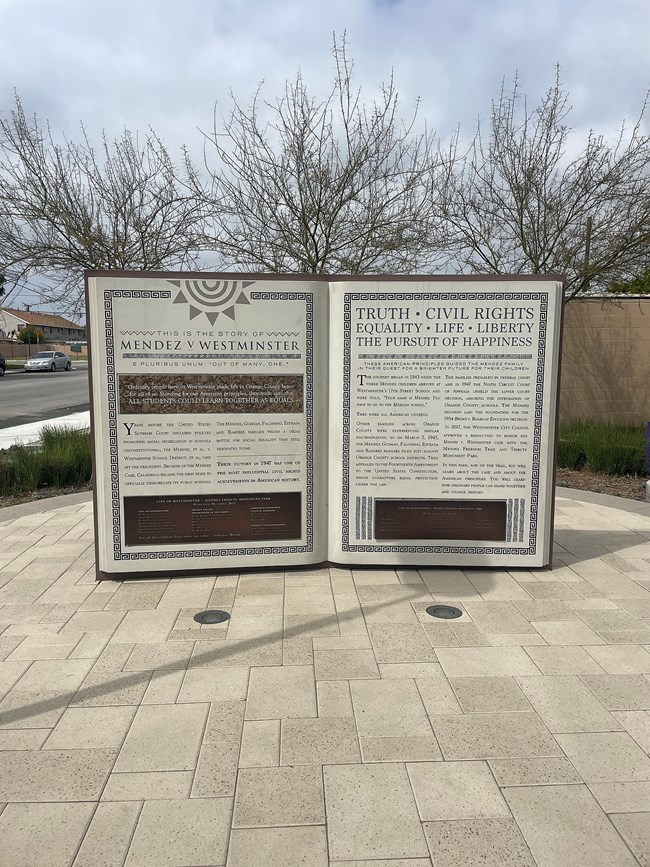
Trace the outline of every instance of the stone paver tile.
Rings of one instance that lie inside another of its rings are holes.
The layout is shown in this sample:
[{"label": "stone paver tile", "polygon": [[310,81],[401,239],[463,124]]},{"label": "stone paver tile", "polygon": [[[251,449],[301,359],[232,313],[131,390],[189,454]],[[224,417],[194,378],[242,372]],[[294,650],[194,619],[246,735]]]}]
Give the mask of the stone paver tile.
[{"label": "stone paver tile", "polygon": [[545,756],[556,756],[561,754],[559,746],[535,713],[502,713],[500,714],[475,714],[435,716],[431,718],[434,731],[446,760],[451,760]]},{"label": "stone paver tile", "polygon": [[282,644],[281,640],[267,641],[257,639],[252,641],[242,640],[233,640],[197,641],[190,662],[189,668],[209,668],[223,666],[269,666],[282,664]]},{"label": "stone paver tile", "polygon": [[278,667],[253,667],[251,671],[246,708],[246,719],[277,719],[293,717],[315,717],[317,713],[314,674],[311,666],[300,666]]},{"label": "stone paver tile", "polygon": [[178,612],[178,607],[153,610],[140,610],[127,612],[112,638],[112,643],[133,643],[164,642],[173,628]]},{"label": "stone paver tile", "polygon": [[410,679],[434,677],[444,677],[441,666],[437,663],[428,662],[414,663],[391,663],[379,664],[380,675],[382,679]]},{"label": "stone paver tile", "polygon": [[191,798],[212,798],[233,797],[236,783],[239,752],[239,745],[234,742],[221,742],[223,743],[205,744],[201,748],[191,792]]},{"label": "stone paver tile", "polygon": [[426,822],[423,826],[434,864],[438,867],[536,867],[529,850],[513,818],[471,819],[470,820]]},{"label": "stone paver tile", "polygon": [[123,611],[93,611],[89,612],[76,612],[67,622],[62,633],[71,632],[106,632],[113,634],[123,619],[125,615]]},{"label": "stone paver tile", "polygon": [[50,728],[54,727],[62,715],[69,699],[75,693],[63,694],[57,691],[24,692],[15,687],[0,703],[0,726],[6,729],[29,729]]},{"label": "stone paver tile", "polygon": [[380,603],[364,603],[362,606],[364,615],[368,624],[391,623],[397,623],[417,625],[420,621],[412,603],[407,601],[398,601],[400,602]]},{"label": "stone paver tile", "polygon": [[567,675],[602,674],[604,670],[598,664],[581,646],[532,646],[525,649],[539,669],[545,675]]},{"label": "stone paver tile", "polygon": [[433,762],[411,763],[406,766],[415,796],[420,818],[425,821],[479,818],[508,817],[509,811],[490,770],[486,762],[469,761],[471,762]]},{"label": "stone paver tile", "polygon": [[196,865],[225,865],[232,804],[231,798],[217,799],[159,800],[145,802],[136,829],[124,867],[192,867]]},{"label": "stone paver tile", "polygon": [[57,750],[5,752],[0,754],[0,801],[13,802],[52,801],[86,801],[97,800],[115,758],[116,750]]},{"label": "stone paver tile", "polygon": [[467,601],[464,606],[478,628],[484,633],[520,633],[535,632],[529,621],[518,609],[513,602],[508,601],[494,602],[479,602]]},{"label": "stone paver tile", "polygon": [[187,668],[194,645],[194,641],[170,641],[164,642],[136,643],[130,656],[122,670],[126,671],[182,670]]},{"label": "stone paver tile", "polygon": [[78,643],[69,655],[69,659],[81,658],[86,659],[96,659],[107,645],[110,639],[110,634],[99,632],[91,632],[83,635]]},{"label": "stone paver tile", "polygon": [[[459,642],[461,646],[468,647],[485,646],[489,646],[494,643],[491,637],[482,632],[472,623],[466,623],[461,622],[452,624],[451,625],[452,630]],[[504,636],[507,634],[501,634]]]},{"label": "stone paver tile", "polygon": [[437,662],[437,657],[422,627],[418,624],[413,625],[405,623],[375,623],[369,625],[368,629],[377,663]]},{"label": "stone paver tile", "polygon": [[284,620],[284,631],[285,637],[311,636],[340,636],[339,624],[339,620],[336,614],[321,614],[315,615],[299,614],[297,615],[285,615]]},{"label": "stone paver tile", "polygon": [[528,699],[551,732],[580,732],[615,731],[620,729],[620,725],[588,688],[578,676],[540,676],[516,678],[519,684]]},{"label": "stone paver tile", "polygon": [[[530,600],[519,600],[513,603],[527,621],[531,622],[535,622],[548,620],[553,621],[564,621],[579,620],[578,616],[564,601],[556,600],[541,600],[534,599]],[[573,602],[578,600],[570,600]]]},{"label": "stone paver tile", "polygon": [[579,783],[583,781],[569,760],[563,757],[536,758],[490,759],[488,763],[500,787],[531,785],[535,786]]},{"label": "stone paver tile", "polygon": [[282,639],[283,619],[281,615],[273,616],[245,616],[234,614],[228,622],[227,638],[231,640],[243,640],[271,638]]},{"label": "stone paver tile", "polygon": [[601,666],[609,674],[650,674],[650,653],[642,647],[632,645],[624,645],[600,647],[589,647],[588,652]]},{"label": "stone paver tile", "polygon": [[[615,600],[619,605],[637,618],[644,620],[650,620],[650,598],[642,598],[638,599],[632,598],[623,598],[625,599]],[[0,620],[1,618],[1,611],[0,613]]]},{"label": "stone paver tile", "polygon": [[635,628],[636,629],[615,630],[601,630],[599,635],[610,645],[624,645],[637,644],[650,645],[650,628],[645,628],[641,629]]},{"label": "stone paver tile", "polygon": [[376,859],[424,858],[428,853],[413,794],[405,767],[400,764],[368,764],[356,765],[327,766],[323,769],[328,823],[329,854],[332,861]]},{"label": "stone paver tile", "polygon": [[59,867],[63,864],[70,864],[76,849],[83,836],[95,806],[90,803],[17,803],[7,805],[0,817],[0,836],[2,852],[0,856],[3,867]]},{"label": "stone paver tile", "polygon": [[642,675],[616,675],[600,674],[602,675],[583,676],[582,679],[602,703],[606,707],[611,710],[639,710],[650,709],[650,681]]},{"label": "stone paver tile", "polygon": [[300,766],[296,767],[260,768],[247,768],[239,770],[233,824],[233,828],[323,824],[325,818],[321,767]]},{"label": "stone paver tile", "polygon": [[375,656],[372,650],[339,650],[337,651],[314,651],[315,676],[317,680],[363,679],[380,677]]},{"label": "stone paver tile", "polygon": [[284,597],[284,610],[287,615],[298,615],[302,614],[311,615],[334,614],[336,609],[330,586],[316,587],[306,587],[286,587]]},{"label": "stone paver tile", "polygon": [[531,711],[531,706],[514,679],[506,677],[461,677],[459,678],[450,678],[450,683],[454,691],[464,713]]},{"label": "stone paver tile", "polygon": [[207,722],[203,737],[203,744],[235,743],[239,746],[244,722],[245,702],[234,701],[236,702],[219,702],[211,704]]},{"label": "stone paver tile", "polygon": [[577,592],[568,584],[562,581],[542,581],[532,584],[527,584],[526,589],[529,594],[533,599],[540,600],[557,600],[574,599],[578,597]]},{"label": "stone paver tile", "polygon": [[281,754],[280,764],[285,765],[360,763],[361,757],[355,723],[352,719],[322,718],[318,719],[286,719],[282,721]]},{"label": "stone paver tile", "polygon": [[122,772],[181,770],[191,770],[195,768],[200,744],[209,707],[209,704],[177,704],[140,706],[115,764],[114,772]]},{"label": "stone paver tile", "polygon": [[468,579],[484,600],[491,601],[530,599],[529,593],[506,572],[501,572],[494,569],[465,569],[464,571]]},{"label": "stone paver tile", "polygon": [[36,693],[42,691],[59,691],[63,693],[74,692],[82,682],[92,667],[92,661],[86,660],[44,661],[36,661],[17,683],[15,688],[23,692]]},{"label": "stone paver tile", "polygon": [[262,864],[266,867],[328,867],[326,834],[324,826],[299,826],[295,827],[237,829],[232,832],[230,841],[227,865],[231,867],[249,867],[254,864]]},{"label": "stone paver tile", "polygon": [[539,786],[506,788],[504,795],[538,867],[559,867],[569,864],[574,867],[638,867],[634,858],[586,786],[572,785],[568,786]]},{"label": "stone paver tile", "polygon": [[39,750],[51,733],[51,728],[33,729],[29,729],[0,729],[0,751],[25,750]]},{"label": "stone paver tile", "polygon": [[75,859],[73,867],[112,867],[123,864],[141,808],[141,804],[134,802],[124,803],[100,803],[97,808]]},{"label": "stone paver tile", "polygon": [[354,716],[353,711],[349,685],[349,681],[345,680],[339,681],[320,681],[316,683],[317,691],[318,717],[327,717],[350,718]]},{"label": "stone paver tile", "polygon": [[197,611],[206,607],[215,584],[215,577],[178,577],[169,582],[157,606],[157,611],[166,608],[178,609],[182,607],[196,607]]},{"label": "stone paver tile", "polygon": [[640,628],[646,628],[647,624],[640,621],[624,610],[607,610],[603,609],[599,610],[590,609],[581,611],[580,616],[583,621],[587,623],[590,627],[599,632],[612,630],[616,631]]},{"label": "stone paver tile", "polygon": [[186,672],[182,670],[163,671],[154,671],[152,675],[141,703],[143,704],[171,704],[176,702]]},{"label": "stone paver tile", "polygon": [[[7,636],[7,629],[0,637],[0,662],[4,661],[15,649],[23,640],[23,636],[19,635]],[[2,624],[0,624],[0,630],[2,630]]]},{"label": "stone paver tile", "polygon": [[[637,859],[642,867],[650,867],[650,811],[631,813],[610,816],[611,820]],[[646,811],[648,804],[646,802]]]},{"label": "stone paver tile", "polygon": [[606,813],[633,813],[647,811],[650,806],[650,782],[646,781],[606,783],[591,784],[589,787],[592,793]]},{"label": "stone paver tile", "polygon": [[143,581],[125,581],[110,598],[105,606],[104,611],[114,610],[121,611],[155,609],[167,587],[168,581],[157,581],[153,582]]},{"label": "stone paver tile", "polygon": [[431,735],[431,726],[421,698],[414,681],[406,680],[380,680],[378,681],[352,681],[350,685],[357,728],[360,737],[406,737]]},{"label": "stone paver tile", "polygon": [[5,696],[22,677],[30,666],[29,661],[19,661],[7,662],[5,661],[0,663],[0,699]]},{"label": "stone paver tile", "polygon": [[641,747],[646,753],[650,753],[650,714],[642,711],[619,711],[612,714],[623,727]]},{"label": "stone paver tile", "polygon": [[440,647],[456,647],[460,646],[460,642],[449,624],[441,623],[422,624],[431,645],[435,648]]},{"label": "stone paver tile", "polygon": [[361,751],[364,763],[381,762],[399,762],[442,761],[442,756],[436,738],[432,735],[417,737],[376,737],[360,738]]},{"label": "stone paver tile", "polygon": [[545,640],[551,645],[569,646],[574,645],[603,645],[606,641],[586,624],[580,621],[569,620],[571,621],[538,621],[533,624]]},{"label": "stone paver tile", "polygon": [[78,707],[101,706],[132,705],[139,705],[148,686],[151,675],[149,671],[124,673],[116,672],[92,671],[81,685],[70,705]]},{"label": "stone paver tile", "polygon": [[265,767],[278,766],[280,762],[280,720],[252,720],[244,722],[239,759],[239,767]]},{"label": "stone paver tile", "polygon": [[135,707],[128,707],[67,708],[42,749],[62,749],[66,750],[81,749],[107,749],[120,747],[133,720],[135,713]]},{"label": "stone paver tile", "polygon": [[442,676],[437,678],[418,678],[416,684],[426,710],[429,716],[445,714],[461,714],[462,710],[449,681],[446,677]]},{"label": "stone paver tile", "polygon": [[50,643],[52,644],[29,642],[26,638],[10,655],[7,661],[20,660],[62,660],[67,659],[78,643],[78,639],[66,644]]},{"label": "stone paver tile", "polygon": [[132,651],[134,645],[125,643],[123,644],[109,644],[102,652],[92,668],[92,674],[112,672],[121,672],[123,667]]},{"label": "stone paver tile", "polygon": [[215,702],[245,700],[248,687],[250,669],[246,667],[224,667],[212,669],[189,669],[185,674],[184,679],[176,700],[178,703]]},{"label": "stone paver tile", "polygon": [[[237,596],[246,596],[283,595],[285,583],[282,573],[271,574],[267,574],[262,575],[250,574],[241,574],[237,583]],[[223,585],[222,582],[223,576],[219,576],[216,583],[215,591],[220,589]]]},{"label": "stone paver tile", "polygon": [[112,773],[109,777],[101,797],[102,801],[140,801],[160,799],[168,800],[181,799],[189,797],[193,779],[193,771],[167,771],[157,772]]},{"label": "stone paver tile", "polygon": [[504,676],[529,675],[539,674],[539,670],[521,647],[474,647],[452,648],[437,648],[438,659],[447,677],[480,676]]},{"label": "stone paver tile", "polygon": [[625,732],[558,734],[557,739],[564,752],[574,765],[586,783],[600,783],[650,780],[650,759],[630,736]]},{"label": "stone paver tile", "polygon": [[283,654],[282,659],[283,665],[313,665],[313,650],[312,643],[313,639],[308,636],[299,636],[292,638],[284,639],[282,643]]},{"label": "stone paver tile", "polygon": [[317,636],[312,639],[314,650],[322,651],[341,650],[353,650],[372,649],[371,641],[368,635],[363,634],[361,635],[323,636]]}]

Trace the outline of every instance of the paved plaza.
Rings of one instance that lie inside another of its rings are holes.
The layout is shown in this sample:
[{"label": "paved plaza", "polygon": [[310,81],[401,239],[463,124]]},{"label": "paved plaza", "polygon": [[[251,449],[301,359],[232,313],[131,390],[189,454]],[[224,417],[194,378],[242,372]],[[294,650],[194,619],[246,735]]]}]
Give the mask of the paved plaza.
[{"label": "paved plaza", "polygon": [[[650,864],[650,504],[559,489],[553,569],[536,572],[470,569],[313,569],[121,582],[94,582],[92,506],[87,495],[0,510],[0,864],[4,867],[188,867],[194,865],[285,867],[626,867]],[[226,609],[232,618],[224,625],[200,626],[192,616],[206,607]],[[464,613],[455,621],[435,620],[424,610],[434,602],[457,605]]]}]

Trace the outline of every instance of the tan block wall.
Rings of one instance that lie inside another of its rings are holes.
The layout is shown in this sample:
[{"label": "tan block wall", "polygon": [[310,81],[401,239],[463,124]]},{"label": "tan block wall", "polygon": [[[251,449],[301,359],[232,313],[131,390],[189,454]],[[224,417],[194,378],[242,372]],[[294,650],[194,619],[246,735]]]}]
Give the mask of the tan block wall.
[{"label": "tan block wall", "polygon": [[613,301],[591,300],[572,301],[564,308],[564,329],[560,397],[560,419],[564,421],[582,419],[631,424],[650,421],[650,297],[641,299],[618,299]]}]

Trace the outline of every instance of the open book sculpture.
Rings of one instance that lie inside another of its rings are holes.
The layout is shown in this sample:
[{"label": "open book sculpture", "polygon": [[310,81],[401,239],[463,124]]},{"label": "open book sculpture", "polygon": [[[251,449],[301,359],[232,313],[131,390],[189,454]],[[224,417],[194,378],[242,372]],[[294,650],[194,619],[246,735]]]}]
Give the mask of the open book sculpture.
[{"label": "open book sculpture", "polygon": [[556,413],[563,283],[558,276],[335,278],[270,275],[96,272],[86,274],[91,353],[92,418],[95,454],[95,503],[98,578],[251,567],[288,567],[331,561],[341,564],[540,567],[550,562]]}]

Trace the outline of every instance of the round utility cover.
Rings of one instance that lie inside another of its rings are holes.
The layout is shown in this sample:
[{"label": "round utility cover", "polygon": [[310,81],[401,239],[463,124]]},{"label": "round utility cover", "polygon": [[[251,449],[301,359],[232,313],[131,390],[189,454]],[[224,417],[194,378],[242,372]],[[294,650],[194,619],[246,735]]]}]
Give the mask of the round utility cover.
[{"label": "round utility cover", "polygon": [[230,614],[224,610],[208,610],[197,613],[193,619],[200,624],[215,624],[222,623],[230,619]]},{"label": "round utility cover", "polygon": [[463,613],[460,609],[452,606],[442,605],[434,605],[426,608],[426,612],[431,616],[442,619],[453,619],[461,617]]}]

